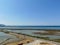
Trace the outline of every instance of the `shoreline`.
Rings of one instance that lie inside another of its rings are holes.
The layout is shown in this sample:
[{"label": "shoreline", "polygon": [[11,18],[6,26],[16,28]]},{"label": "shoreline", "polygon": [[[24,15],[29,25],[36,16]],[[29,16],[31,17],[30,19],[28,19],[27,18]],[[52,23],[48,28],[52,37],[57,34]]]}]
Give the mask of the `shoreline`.
[{"label": "shoreline", "polygon": [[[22,34],[20,33],[19,34],[15,32],[10,32],[6,34],[9,34],[17,37],[18,39],[23,39],[21,41],[15,42],[14,43],[12,42],[12,43],[9,43],[5,45],[16,45],[21,43],[27,44],[27,41],[29,41],[29,43],[34,42],[34,40],[37,40],[36,36],[35,38],[31,36],[25,34]],[[41,40],[41,41],[44,40],[44,41],[48,41],[49,42],[48,40],[40,39],[38,38],[39,40]],[[57,45],[57,42],[56,42]],[[52,42],[54,42],[52,41]],[[5,32],[6,33],[6,32]],[[54,43],[55,43],[55,42]]]}]

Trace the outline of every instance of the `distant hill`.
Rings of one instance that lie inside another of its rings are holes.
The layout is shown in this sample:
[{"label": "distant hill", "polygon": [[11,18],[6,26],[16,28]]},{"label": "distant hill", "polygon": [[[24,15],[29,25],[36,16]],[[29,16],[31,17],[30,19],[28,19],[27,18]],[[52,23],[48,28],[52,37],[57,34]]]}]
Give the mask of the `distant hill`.
[{"label": "distant hill", "polygon": [[0,27],[5,27],[5,25],[4,24],[0,24]]}]

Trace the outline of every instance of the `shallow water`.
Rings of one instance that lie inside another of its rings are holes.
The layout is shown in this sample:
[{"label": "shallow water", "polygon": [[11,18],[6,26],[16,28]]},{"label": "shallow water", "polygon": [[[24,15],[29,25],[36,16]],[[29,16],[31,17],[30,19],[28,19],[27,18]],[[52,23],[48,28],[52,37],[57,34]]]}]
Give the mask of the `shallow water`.
[{"label": "shallow water", "polygon": [[43,35],[37,34],[33,34],[33,32],[36,32],[40,30],[11,30],[11,31],[19,33],[27,34],[35,36],[45,37],[49,37],[51,39],[60,39],[60,36],[52,35]]},{"label": "shallow water", "polygon": [[[45,37],[49,37],[51,39],[60,39],[60,36],[48,35],[42,35],[38,34],[34,34],[32,33],[40,30],[8,30],[8,31],[20,33],[31,35],[36,36]],[[16,37],[12,35],[6,34],[2,32],[0,32],[0,43],[4,41],[9,38],[13,38],[14,39],[15,38],[16,40]]]},{"label": "shallow water", "polygon": [[16,39],[16,37],[12,35],[6,34],[2,32],[0,32],[0,45],[3,41],[4,43],[6,39],[7,41],[8,37],[10,39]]},{"label": "shallow water", "polygon": [[0,32],[0,43],[9,38],[10,37],[6,34],[2,32]]}]

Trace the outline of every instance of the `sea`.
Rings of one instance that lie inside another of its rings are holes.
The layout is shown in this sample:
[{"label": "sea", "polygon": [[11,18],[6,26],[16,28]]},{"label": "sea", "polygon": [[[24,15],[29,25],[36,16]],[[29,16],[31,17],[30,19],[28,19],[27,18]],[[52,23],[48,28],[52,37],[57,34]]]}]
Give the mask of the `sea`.
[{"label": "sea", "polygon": [[6,26],[4,27],[0,27],[0,28],[4,28],[5,30],[5,28],[12,29],[60,29],[60,26]]},{"label": "sea", "polygon": [[[56,30],[60,30],[60,26],[6,26],[6,27],[0,27],[0,29],[5,29],[5,30],[8,29],[8,31],[16,32],[16,33],[23,33],[24,34],[32,35],[32,36],[49,37],[50,39],[60,39],[60,36],[54,36],[54,35],[38,35],[38,34],[33,34],[33,32],[40,31],[45,29],[56,29]],[[0,32],[0,43],[4,41],[7,39],[12,37],[12,38],[15,38],[14,36],[3,33],[6,33]],[[15,29],[15,30],[11,30],[11,29]],[[37,29],[40,29],[40,30],[37,30]],[[19,31],[18,29],[20,29]],[[33,28],[34,30],[32,30]],[[24,29],[22,30],[22,29]],[[10,29],[10,30],[9,30]]]}]

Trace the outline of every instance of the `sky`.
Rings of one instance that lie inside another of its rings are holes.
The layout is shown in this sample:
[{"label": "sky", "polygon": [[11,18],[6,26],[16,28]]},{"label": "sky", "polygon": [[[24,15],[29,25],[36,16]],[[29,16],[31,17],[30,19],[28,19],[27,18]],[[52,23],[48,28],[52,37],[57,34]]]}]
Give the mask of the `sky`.
[{"label": "sky", "polygon": [[60,25],[60,0],[0,0],[0,24],[11,25]]}]

